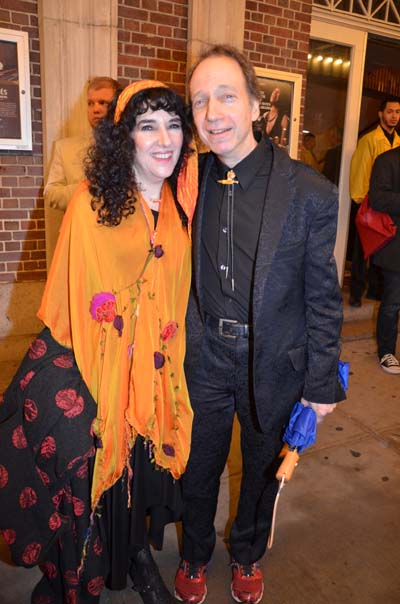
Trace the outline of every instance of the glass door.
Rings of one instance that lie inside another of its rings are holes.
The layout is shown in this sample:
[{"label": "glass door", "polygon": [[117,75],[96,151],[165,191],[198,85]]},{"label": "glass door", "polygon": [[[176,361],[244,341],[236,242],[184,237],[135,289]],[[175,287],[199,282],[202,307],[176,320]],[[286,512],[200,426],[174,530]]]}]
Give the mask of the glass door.
[{"label": "glass door", "polygon": [[311,36],[309,54],[303,130],[303,134],[311,133],[315,137],[305,137],[313,140],[312,152],[321,171],[339,187],[339,206],[338,229],[335,252],[339,278],[342,283],[344,273],[350,210],[349,181],[350,160],[357,143],[367,33],[314,19],[311,26]]}]

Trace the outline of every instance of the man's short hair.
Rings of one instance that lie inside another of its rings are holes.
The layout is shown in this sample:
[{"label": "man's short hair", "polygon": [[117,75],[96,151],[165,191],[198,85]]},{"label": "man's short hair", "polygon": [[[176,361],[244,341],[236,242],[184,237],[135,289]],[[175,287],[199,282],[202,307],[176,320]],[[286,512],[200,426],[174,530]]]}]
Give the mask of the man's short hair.
[{"label": "man's short hair", "polygon": [[378,111],[383,112],[385,109],[388,103],[400,103],[400,98],[395,96],[390,96],[381,101]]},{"label": "man's short hair", "polygon": [[188,82],[190,82],[194,72],[201,62],[211,57],[228,57],[235,61],[239,66],[245,79],[247,89],[250,96],[258,100],[261,98],[261,93],[256,74],[253,66],[245,56],[245,55],[236,48],[230,45],[224,44],[216,44],[203,50],[195,63],[191,68],[189,72]]},{"label": "man's short hair", "polygon": [[88,83],[88,90],[98,90],[104,88],[112,88],[115,94],[120,87],[120,86],[118,81],[110,77],[104,76],[97,76],[90,79]]}]

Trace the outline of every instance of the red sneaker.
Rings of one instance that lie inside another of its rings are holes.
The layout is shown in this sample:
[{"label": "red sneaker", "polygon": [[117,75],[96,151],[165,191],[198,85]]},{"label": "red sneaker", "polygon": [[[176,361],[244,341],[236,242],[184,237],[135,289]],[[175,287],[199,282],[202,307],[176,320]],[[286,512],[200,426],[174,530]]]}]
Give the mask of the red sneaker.
[{"label": "red sneaker", "polygon": [[206,598],[207,592],[206,581],[207,565],[191,564],[182,559],[175,578],[175,596],[178,600],[187,604],[202,604]]},{"label": "red sneaker", "polygon": [[231,564],[232,570],[232,574],[231,593],[233,598],[236,602],[248,604],[258,604],[262,599],[264,588],[262,573],[258,562],[248,565],[243,565],[233,560]]}]

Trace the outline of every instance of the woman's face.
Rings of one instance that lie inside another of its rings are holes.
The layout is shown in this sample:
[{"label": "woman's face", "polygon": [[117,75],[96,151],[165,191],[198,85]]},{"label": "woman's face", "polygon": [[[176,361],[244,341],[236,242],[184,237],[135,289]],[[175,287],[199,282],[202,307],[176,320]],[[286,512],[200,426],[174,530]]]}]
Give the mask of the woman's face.
[{"label": "woman's face", "polygon": [[131,135],[135,145],[135,154],[134,167],[136,179],[143,189],[146,190],[146,186],[153,187],[160,184],[172,174],[179,158],[183,142],[183,132],[180,117],[176,114],[161,110],[154,111],[150,110],[138,116],[136,123]]}]

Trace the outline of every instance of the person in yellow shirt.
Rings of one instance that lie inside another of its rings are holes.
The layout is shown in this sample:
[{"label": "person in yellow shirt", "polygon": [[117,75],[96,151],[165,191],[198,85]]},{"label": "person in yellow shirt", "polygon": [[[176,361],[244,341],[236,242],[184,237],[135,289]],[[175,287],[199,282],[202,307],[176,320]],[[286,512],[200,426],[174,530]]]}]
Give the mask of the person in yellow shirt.
[{"label": "person in yellow shirt", "polygon": [[[400,119],[400,100],[396,97],[390,97],[381,102],[378,113],[380,123],[377,128],[363,136],[359,141],[356,149],[352,157],[350,171],[350,195],[353,202],[352,207],[352,214],[355,215],[359,205],[368,193],[370,179],[373,163],[378,155],[393,148],[400,146],[400,136],[395,131]],[[360,240],[357,232],[355,232],[352,257],[349,304],[354,307],[361,307],[361,298],[365,290],[366,274],[366,262],[363,257],[363,253]],[[376,298],[378,294],[378,276],[373,264],[370,264],[368,275],[368,286],[367,297]]]},{"label": "person in yellow shirt", "polygon": [[314,153],[314,151],[316,144],[316,138],[314,134],[310,132],[306,132],[303,136],[302,146],[300,152],[300,160],[314,168],[315,170],[320,171],[320,166],[318,161]]}]

